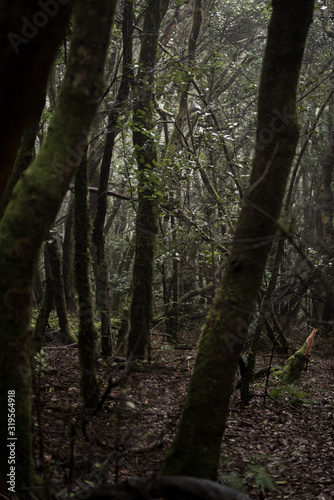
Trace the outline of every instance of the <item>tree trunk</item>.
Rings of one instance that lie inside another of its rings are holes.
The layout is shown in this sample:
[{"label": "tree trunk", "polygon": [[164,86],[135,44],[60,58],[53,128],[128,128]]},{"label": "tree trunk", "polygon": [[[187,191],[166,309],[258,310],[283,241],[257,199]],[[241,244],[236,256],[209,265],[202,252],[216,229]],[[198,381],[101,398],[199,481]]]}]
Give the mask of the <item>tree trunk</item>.
[{"label": "tree trunk", "polygon": [[34,302],[34,308],[38,310],[40,306],[43,299],[43,294],[44,296],[42,283],[39,269],[37,269],[36,274],[34,280],[34,290],[33,294]]},{"label": "tree trunk", "polygon": [[46,242],[46,250],[49,257],[51,274],[54,288],[54,292],[55,302],[59,323],[61,339],[65,344],[70,344],[78,342],[75,336],[72,332],[68,318],[64,289],[62,271],[58,246],[56,238],[52,238]]},{"label": "tree trunk", "polygon": [[[2,145],[0,156],[0,200],[3,196],[20,144],[23,133],[33,116],[46,87],[49,69],[54,59],[58,46],[65,34],[65,30],[71,13],[72,1],[57,3],[53,15],[47,15],[40,6],[38,2],[24,2],[20,0],[6,0],[0,3],[0,35],[2,43],[0,66],[0,134]],[[40,14],[44,15],[47,26],[40,30],[35,24],[35,20],[40,27]]]},{"label": "tree trunk", "polygon": [[269,251],[278,229],[278,220],[288,177],[298,138],[298,128],[296,108],[296,94],[300,68],[308,29],[313,13],[313,0],[274,0],[261,76],[258,105],[258,121],[256,147],[249,187],[237,225],[234,240],[224,275],[202,330],[192,377],[178,430],[162,467],[163,474],[191,475],[196,477],[215,478],[219,459],[221,442],[228,416],[230,396],[233,390],[234,378],[241,350],[247,336],[248,328],[253,316]]},{"label": "tree trunk", "polygon": [[22,138],[16,159],[13,168],[12,172],[10,177],[0,205],[0,220],[8,203],[15,185],[22,174],[28,167],[35,156],[35,142],[39,127],[40,120],[45,104],[45,93],[40,100],[31,121],[26,129]]},{"label": "tree trunk", "polygon": [[93,240],[96,248],[97,256],[98,275],[96,282],[97,306],[100,311],[101,317],[101,339],[102,355],[109,357],[112,353],[111,328],[110,319],[110,300],[109,277],[107,258],[106,254],[104,229],[107,206],[107,195],[111,161],[118,127],[117,122],[122,110],[127,102],[131,82],[133,78],[132,63],[132,39],[131,35],[133,20],[133,5],[132,1],[127,1],[124,7],[123,16],[122,34],[123,40],[123,73],[115,104],[110,111],[108,119],[108,128],[103,158],[101,168],[97,200],[97,208],[94,223]]},{"label": "tree trunk", "polygon": [[[117,269],[117,276],[120,278],[128,273],[133,260],[135,250],[134,237],[132,237],[129,244],[127,251]],[[122,306],[122,298],[125,292],[119,289],[114,291],[112,299],[112,305],[111,307],[113,312],[118,316],[121,314]]]},{"label": "tree trunk", "polygon": [[308,358],[305,354],[307,349],[307,345],[305,342],[302,347],[298,350],[291,356],[290,356],[282,370],[276,371],[274,372],[275,376],[279,377],[283,383],[287,384],[291,384],[298,383],[300,380],[302,370],[305,369],[307,362]]},{"label": "tree trunk", "polygon": [[[96,111],[103,86],[103,71],[109,36],[116,1],[77,0],[76,5],[75,19],[67,67],[48,134],[36,158],[15,186],[12,198],[8,204],[0,223],[1,244],[0,250],[0,447],[4,452],[0,454],[0,478],[7,478],[8,470],[7,440],[8,418],[8,391],[15,391],[15,435],[20,437],[16,442],[15,495],[26,496],[35,483],[35,476],[32,455],[31,388],[31,371],[30,367],[31,351],[29,326],[32,304],[33,282],[37,267],[40,248],[46,238],[83,153],[83,147],[93,117]],[[46,41],[57,39],[57,45],[60,37],[54,33],[54,25],[58,16],[54,16],[43,30],[32,40],[24,46],[31,49],[37,41],[36,51],[29,52],[29,60],[25,61],[23,52],[23,65],[34,78],[46,80],[49,67],[39,59],[40,52],[52,59],[54,53]],[[18,117],[22,117],[22,111],[30,115],[25,102],[18,98],[17,102],[7,101],[1,102],[1,107],[5,103],[9,116],[15,116],[15,127],[22,126]],[[10,94],[17,99],[17,94],[13,91],[22,80],[25,91],[32,86],[31,77],[23,78],[8,70],[7,80],[12,77]],[[14,31],[20,33],[22,28],[21,11],[17,11],[18,23]],[[16,130],[14,136],[2,135],[2,141],[6,136],[11,144],[16,144]],[[7,2],[13,12],[16,2]],[[17,108],[24,104],[23,109],[16,115]],[[2,115],[1,125],[7,122]],[[23,100],[30,101],[26,93]],[[0,92],[0,100],[6,93]],[[5,8],[1,6],[0,17]],[[5,158],[1,155],[1,166]],[[4,83],[1,79],[1,90]],[[0,73],[4,67],[0,65]]]},{"label": "tree trunk", "polygon": [[154,70],[157,52],[160,25],[168,6],[169,0],[159,0],[149,5],[146,9],[139,62],[139,67],[135,87],[135,102],[133,124],[133,140],[138,167],[138,203],[136,219],[136,229],[135,254],[132,281],[132,297],[130,309],[130,327],[127,354],[128,358],[145,358],[148,351],[152,310],[153,261],[155,249],[158,219],[157,214],[157,196],[156,192],[157,182],[156,175],[154,171],[158,161],[157,149],[153,135],[153,106]]},{"label": "tree trunk", "polygon": [[74,313],[77,311],[77,305],[75,299],[75,292],[73,282],[73,248],[74,244],[73,237],[73,212],[74,200],[72,194],[69,203],[68,213],[66,218],[65,227],[64,239],[63,246],[63,264],[62,269],[63,273],[64,289],[67,308],[69,312]]},{"label": "tree trunk", "polygon": [[34,348],[36,352],[40,351],[42,347],[42,343],[44,339],[45,331],[48,325],[48,321],[50,313],[51,312],[54,300],[54,282],[51,274],[49,254],[46,248],[46,243],[44,249],[44,256],[45,278],[45,288],[41,306],[39,312],[36,323],[33,336]]},{"label": "tree trunk", "polygon": [[75,198],[74,219],[75,253],[74,263],[75,275],[75,279],[79,302],[79,334],[78,338],[80,373],[80,385],[81,395],[86,406],[93,407],[97,405],[99,396],[98,385],[95,370],[96,333],[93,320],[93,310],[90,290],[89,277],[89,235],[91,227],[87,198],[87,184],[88,180],[87,163],[86,153],[83,158],[75,179]]}]

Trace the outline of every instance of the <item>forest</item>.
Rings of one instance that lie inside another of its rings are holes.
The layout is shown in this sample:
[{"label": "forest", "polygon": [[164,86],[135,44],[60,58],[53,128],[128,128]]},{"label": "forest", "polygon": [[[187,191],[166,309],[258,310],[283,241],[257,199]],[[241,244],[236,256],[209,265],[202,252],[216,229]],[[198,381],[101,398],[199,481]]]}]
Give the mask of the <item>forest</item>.
[{"label": "forest", "polygon": [[334,117],[334,0],[4,0],[0,6],[0,140],[0,498],[6,500],[142,500],[151,498],[205,500],[334,499]]}]

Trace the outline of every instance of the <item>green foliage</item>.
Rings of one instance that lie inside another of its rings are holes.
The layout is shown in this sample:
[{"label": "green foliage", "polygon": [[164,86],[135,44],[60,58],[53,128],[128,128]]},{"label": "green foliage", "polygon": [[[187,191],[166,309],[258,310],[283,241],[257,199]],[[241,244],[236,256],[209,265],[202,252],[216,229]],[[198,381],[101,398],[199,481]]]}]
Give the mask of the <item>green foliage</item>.
[{"label": "green foliage", "polygon": [[304,406],[315,403],[310,399],[310,395],[301,389],[297,386],[290,385],[286,385],[278,382],[276,386],[270,392],[270,397],[278,401],[284,401],[289,403],[294,406]]},{"label": "green foliage", "polygon": [[42,349],[34,355],[33,358],[35,362],[35,371],[38,377],[42,379],[47,371],[48,367],[48,359],[49,355]]},{"label": "green foliage", "polygon": [[[273,480],[267,472],[266,464],[270,458],[269,455],[258,453],[250,454],[247,457],[251,465],[247,466],[244,475],[235,471],[234,471],[220,475],[218,480],[225,485],[240,491],[245,491],[245,487],[246,481],[251,481],[254,487],[258,488],[262,493],[266,490],[278,492],[278,490]],[[233,468],[233,461],[226,456],[222,456],[221,459],[222,465]]]},{"label": "green foliage", "polygon": [[52,310],[49,316],[49,321],[50,329],[53,330],[58,330],[59,328],[59,323],[57,314],[56,310]]},{"label": "green foliage", "polygon": [[233,465],[233,460],[231,459],[226,455],[224,455],[222,454],[220,458],[220,462],[222,466],[227,468]]},{"label": "green foliage", "polygon": [[38,317],[39,311],[35,309],[32,312],[30,319],[30,326],[31,330],[34,330],[36,325],[36,322]]},{"label": "green foliage", "polygon": [[120,325],[120,319],[118,318],[111,318],[111,328],[117,329]]},{"label": "green foliage", "polygon": [[266,470],[262,465],[251,465],[247,470],[245,476],[246,479],[251,479],[257,488],[263,493],[266,489],[268,490],[277,492],[279,491],[276,486],[275,483]]}]

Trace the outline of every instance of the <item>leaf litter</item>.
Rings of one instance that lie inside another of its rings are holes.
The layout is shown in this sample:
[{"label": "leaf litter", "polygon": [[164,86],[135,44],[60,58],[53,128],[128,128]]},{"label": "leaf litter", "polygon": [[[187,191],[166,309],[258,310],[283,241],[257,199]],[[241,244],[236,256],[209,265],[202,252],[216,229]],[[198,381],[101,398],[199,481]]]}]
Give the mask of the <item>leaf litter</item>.
[{"label": "leaf litter", "polygon": [[[97,363],[102,395],[110,380],[112,386],[103,406],[98,412],[84,408],[80,397],[79,380],[78,351],[75,347],[63,347],[55,339],[43,348],[47,354],[47,368],[42,378],[37,379],[38,389],[33,396],[34,424],[34,454],[38,472],[46,478],[59,500],[67,498],[74,493],[84,499],[92,488],[106,482],[118,482],[132,476],[144,477],[158,472],[176,430],[189,383],[195,351],[194,342],[170,349],[162,337],[154,343],[151,363],[139,365],[127,374],[123,363],[100,359]],[[318,348],[302,377],[299,386],[286,392],[284,387],[277,389],[277,382],[270,380],[269,395],[264,408],[264,381],[256,382],[251,387],[253,397],[249,407],[242,408],[237,388],[231,399],[229,418],[221,449],[221,461],[218,473],[219,480],[229,486],[243,490],[252,499],[334,500],[334,355],[325,357]],[[269,357],[259,355],[258,361],[259,368],[265,367]]]}]

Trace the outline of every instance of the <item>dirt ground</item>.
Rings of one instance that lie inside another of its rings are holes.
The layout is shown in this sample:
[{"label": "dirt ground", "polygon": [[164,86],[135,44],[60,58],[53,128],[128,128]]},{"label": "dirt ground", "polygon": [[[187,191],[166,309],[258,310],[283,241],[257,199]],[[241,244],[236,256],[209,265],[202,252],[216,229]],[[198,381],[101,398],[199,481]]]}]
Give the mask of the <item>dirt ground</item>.
[{"label": "dirt ground", "polygon": [[[128,374],[123,363],[98,358],[101,393],[105,393],[109,380],[112,386],[103,406],[97,413],[82,407],[79,386],[78,351],[74,346],[63,347],[58,341],[56,334],[48,334],[49,340],[44,347],[45,361],[42,365],[43,378],[39,379],[39,396],[34,395],[34,440],[35,457],[39,472],[47,477],[52,489],[60,500],[71,497],[86,498],[92,487],[105,482],[118,482],[130,476],[146,476],[158,471],[176,429],[189,382],[198,331],[184,332],[181,349],[172,348],[157,334],[153,336],[151,364],[139,366]],[[253,397],[250,407],[243,409],[240,404],[239,391],[235,390],[232,398],[228,426],[222,442],[219,479],[222,483],[243,490],[252,499],[269,499],[328,500],[334,498],[334,349],[328,350],[324,338],[316,345],[308,369],[303,374],[300,385],[288,390],[271,378],[266,392],[264,378],[252,386]],[[259,367],[268,366],[270,353],[264,350],[258,358]],[[274,365],[284,365],[284,358],[275,358]]]}]

